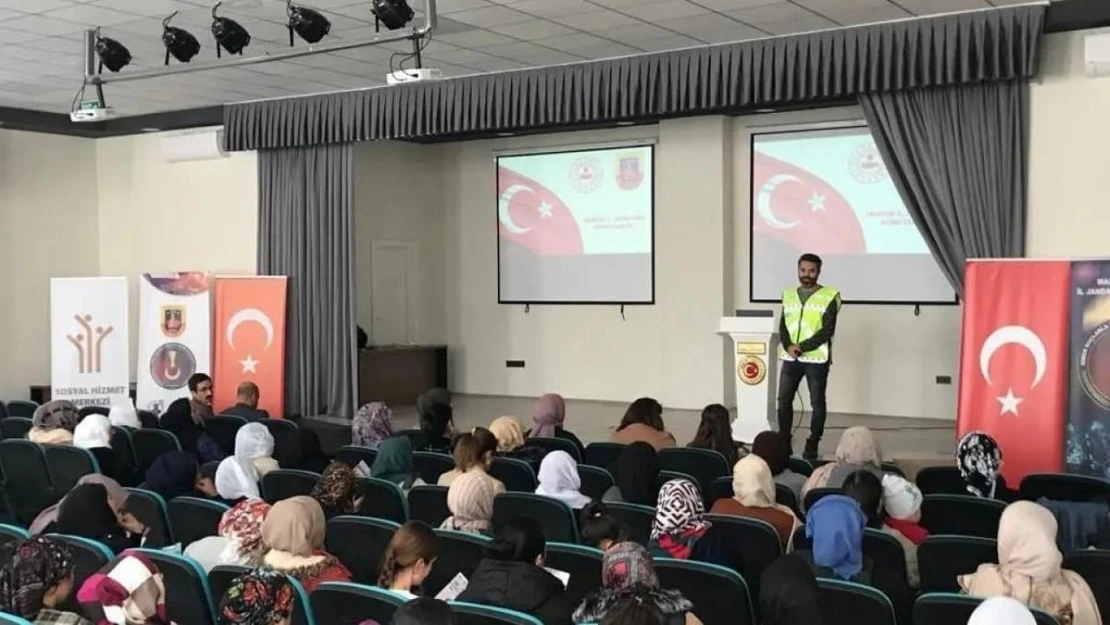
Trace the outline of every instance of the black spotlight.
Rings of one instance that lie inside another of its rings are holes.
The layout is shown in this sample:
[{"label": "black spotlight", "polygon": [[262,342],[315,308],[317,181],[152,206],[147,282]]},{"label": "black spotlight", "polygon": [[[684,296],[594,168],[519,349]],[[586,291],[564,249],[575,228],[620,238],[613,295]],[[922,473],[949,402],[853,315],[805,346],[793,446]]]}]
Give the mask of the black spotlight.
[{"label": "black spotlight", "polygon": [[212,16],[213,20],[211,30],[217,44],[217,57],[221,56],[219,49],[223,48],[231,54],[242,54],[242,50],[250,43],[251,37],[248,31],[236,21],[225,17],[218,17],[216,13],[222,2],[217,2],[212,9]]},{"label": "black spotlight", "polygon": [[179,62],[188,63],[199,51],[201,46],[196,37],[184,29],[173,26],[169,26],[169,22],[177,15],[177,10],[164,19],[162,40],[166,50],[164,63],[168,66],[171,53]]},{"label": "black spotlight", "polygon": [[288,0],[287,7],[290,47],[294,45],[294,32],[310,44],[315,44],[324,38],[330,31],[330,21],[318,11],[307,7],[293,5],[292,0]]},{"label": "black spotlight", "polygon": [[376,22],[383,24],[387,29],[392,30],[400,29],[409,23],[414,18],[414,12],[405,0],[373,0],[371,12],[374,14]]},{"label": "black spotlight", "polygon": [[128,49],[119,42],[113,39],[99,36],[98,33],[95,45],[95,50],[100,60],[100,72],[106,67],[112,72],[117,72],[131,62],[132,57]]}]

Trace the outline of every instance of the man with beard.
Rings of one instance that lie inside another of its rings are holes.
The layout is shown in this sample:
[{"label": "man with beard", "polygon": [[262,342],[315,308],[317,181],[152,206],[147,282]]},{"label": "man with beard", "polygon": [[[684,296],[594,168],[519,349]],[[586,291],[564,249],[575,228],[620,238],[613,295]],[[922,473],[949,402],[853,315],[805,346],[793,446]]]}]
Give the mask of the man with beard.
[{"label": "man with beard", "polygon": [[211,378],[205,373],[196,373],[189,377],[187,384],[191,396],[180,398],[172,402],[160,417],[161,427],[177,436],[183,450],[197,456],[200,461],[221,459],[217,457],[210,457],[197,448],[204,431],[204,421],[213,415],[212,407],[213,385]]},{"label": "man with beard", "polygon": [[803,456],[811,461],[816,459],[820,440],[823,434],[826,417],[826,387],[831,361],[832,339],[841,302],[839,290],[818,283],[822,265],[821,259],[815,254],[805,253],[798,260],[799,287],[783,290],[779,332],[780,344],[779,357],[782,361],[777,400],[777,414],[780,433],[790,445],[793,422],[793,402],[802,378],[806,378],[811,404],[810,435],[806,442]]}]

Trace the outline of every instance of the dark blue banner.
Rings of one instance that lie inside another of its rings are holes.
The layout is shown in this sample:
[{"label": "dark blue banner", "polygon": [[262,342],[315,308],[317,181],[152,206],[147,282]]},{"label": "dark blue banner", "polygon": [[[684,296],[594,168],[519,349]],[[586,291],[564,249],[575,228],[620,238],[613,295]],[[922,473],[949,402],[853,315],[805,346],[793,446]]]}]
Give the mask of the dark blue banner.
[{"label": "dark blue banner", "polygon": [[1070,317],[1070,355],[1068,392],[1069,398],[1065,458],[1068,472],[1110,479],[1110,261],[1077,261],[1072,264],[1072,297]]}]

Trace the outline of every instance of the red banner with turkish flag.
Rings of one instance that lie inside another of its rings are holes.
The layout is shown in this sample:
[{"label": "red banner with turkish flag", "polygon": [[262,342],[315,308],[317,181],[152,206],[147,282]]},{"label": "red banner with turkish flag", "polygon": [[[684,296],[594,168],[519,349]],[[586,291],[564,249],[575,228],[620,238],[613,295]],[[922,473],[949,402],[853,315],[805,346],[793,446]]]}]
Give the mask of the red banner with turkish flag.
[{"label": "red banner with turkish flag", "polygon": [[970,431],[985,431],[997,440],[1003,455],[1003,474],[1010,488],[1016,488],[1025,475],[1035,472],[1058,472],[1063,470],[1064,427],[1069,345],[1067,339],[1069,320],[1070,263],[1066,261],[970,261],[966,266],[959,382],[958,431],[960,436]]},{"label": "red banner with turkish flag", "polygon": [[217,277],[215,282],[214,363],[214,392],[213,403],[216,413],[236,404],[238,384],[248,381],[253,382],[259,387],[259,408],[267,411],[272,418],[284,418],[285,322],[287,291],[287,278],[282,276],[259,276],[255,277]]}]

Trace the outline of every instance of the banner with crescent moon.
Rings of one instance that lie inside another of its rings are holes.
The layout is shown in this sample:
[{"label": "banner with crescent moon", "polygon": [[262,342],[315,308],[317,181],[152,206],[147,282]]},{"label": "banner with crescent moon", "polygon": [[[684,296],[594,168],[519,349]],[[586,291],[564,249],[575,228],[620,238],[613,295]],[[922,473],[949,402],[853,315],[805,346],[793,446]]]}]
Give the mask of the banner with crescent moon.
[{"label": "banner with crescent moon", "polygon": [[1077,261],[1072,264],[1071,291],[1069,402],[1065,458],[1069,472],[1110,479],[1110,331],[1110,261]]},{"label": "banner with crescent moon", "polygon": [[208,373],[210,369],[211,324],[210,313],[210,274],[205,272],[180,272],[163,274],[142,274],[140,281],[140,297],[136,407],[159,414],[175,399],[188,396],[187,379],[196,372]]},{"label": "banner with crescent moon", "polygon": [[267,411],[272,418],[284,418],[285,320],[287,293],[287,278],[283,276],[258,276],[254,277],[218,277],[215,283],[214,408],[217,413],[235,404],[237,388],[240,383],[248,381],[256,383],[260,392],[258,408]]},{"label": "banner with crescent moon", "polygon": [[53,398],[69,400],[78,406],[110,406],[116,403],[129,401],[129,320],[127,279],[123,277],[91,277],[87,278],[53,278],[50,283],[51,329],[51,381]]}]

